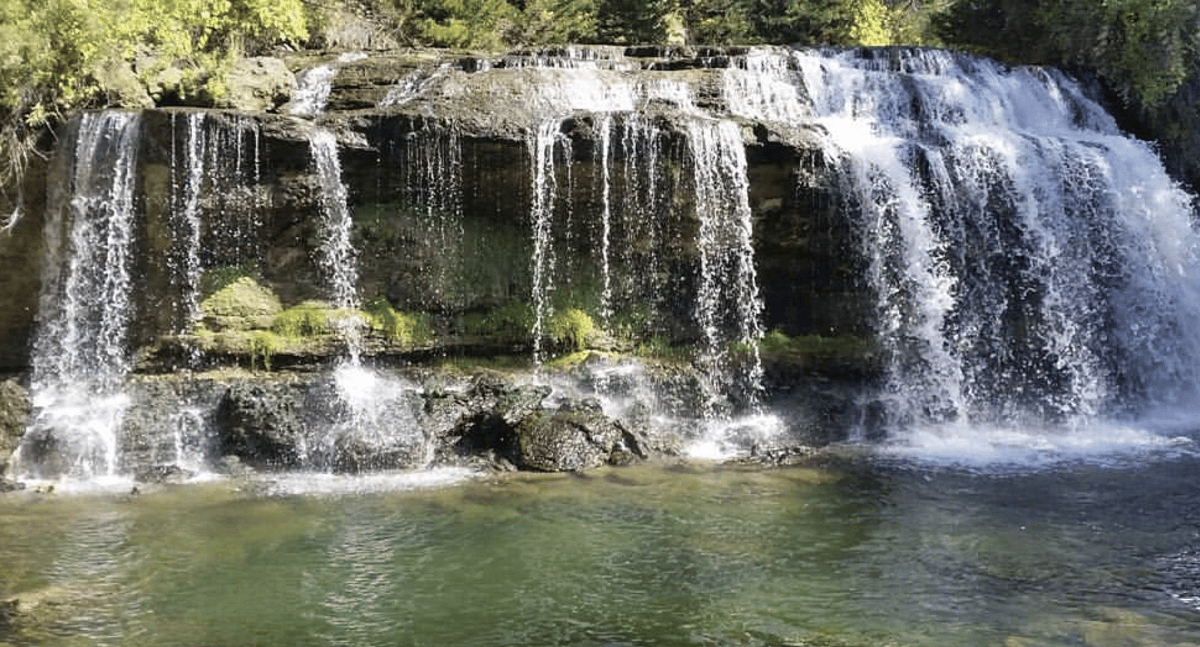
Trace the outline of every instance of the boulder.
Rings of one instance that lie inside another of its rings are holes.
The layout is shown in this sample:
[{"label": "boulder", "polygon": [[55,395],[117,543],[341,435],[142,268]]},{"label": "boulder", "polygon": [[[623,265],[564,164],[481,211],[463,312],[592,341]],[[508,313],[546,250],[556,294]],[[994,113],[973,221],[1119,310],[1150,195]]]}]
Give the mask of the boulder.
[{"label": "boulder", "polygon": [[272,111],[289,101],[296,88],[295,76],[281,59],[270,57],[251,57],[238,59],[227,74],[224,82],[226,93],[215,101],[216,107],[244,111]]},{"label": "boulder", "polygon": [[427,387],[421,423],[439,443],[439,450],[448,460],[483,455],[501,462],[514,462],[516,454],[515,428],[524,419],[540,410],[542,403],[552,390],[548,385],[517,385],[510,378],[499,374],[483,374],[476,377],[467,389],[460,391]]},{"label": "boulder", "polygon": [[518,449],[517,463],[520,468],[541,471],[577,471],[596,467],[612,462],[618,452],[623,458],[632,455],[643,455],[643,451],[622,424],[606,416],[596,399],[566,402],[555,411],[542,410],[527,417],[516,427]]},{"label": "boulder", "polygon": [[4,476],[8,471],[10,459],[18,446],[25,432],[31,411],[31,404],[27,390],[11,378],[0,383],[0,477]]},{"label": "boulder", "polygon": [[102,92],[110,105],[120,108],[137,110],[153,108],[155,104],[153,99],[131,65],[122,59],[113,59],[98,67],[94,75],[101,88]]},{"label": "boulder", "polygon": [[304,451],[304,425],[298,412],[297,399],[285,385],[238,384],[229,387],[218,406],[216,420],[219,450],[223,454],[235,456],[248,465],[256,467],[279,468],[299,467]]}]

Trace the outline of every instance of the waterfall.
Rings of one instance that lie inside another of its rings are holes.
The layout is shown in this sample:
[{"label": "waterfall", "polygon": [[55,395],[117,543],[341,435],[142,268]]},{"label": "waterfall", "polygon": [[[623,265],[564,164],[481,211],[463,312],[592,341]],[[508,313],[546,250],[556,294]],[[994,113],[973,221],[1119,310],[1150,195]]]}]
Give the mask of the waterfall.
[{"label": "waterfall", "polygon": [[[172,210],[172,224],[177,234],[177,247],[183,248],[172,255],[175,284],[182,296],[183,310],[178,325],[182,332],[188,331],[201,317],[199,302],[200,298],[201,261],[200,254],[202,227],[200,208],[201,193],[203,189],[205,144],[202,113],[188,113],[184,118],[185,124],[182,135],[183,143],[183,178],[171,184],[177,195],[176,204]],[[176,134],[179,115],[172,115],[172,133]],[[190,364],[197,365],[199,352],[193,349]],[[176,171],[176,165],[172,164],[172,172]]]},{"label": "waterfall", "polygon": [[[171,194],[168,219],[172,232],[172,246],[169,258],[172,284],[179,296],[176,320],[176,333],[189,333],[200,319],[201,280],[204,270],[215,267],[248,266],[258,262],[262,219],[259,185],[261,178],[261,149],[259,128],[244,117],[218,116],[208,112],[188,111],[170,114],[171,144]],[[199,349],[190,349],[189,365],[199,365]]]},{"label": "waterfall", "polygon": [[[348,206],[347,189],[342,180],[342,171],[337,141],[332,132],[318,128],[311,134],[310,143],[313,164],[321,189],[320,198],[322,222],[322,237],[318,252],[318,258],[330,291],[332,306],[339,310],[355,312],[359,306],[356,283],[358,278],[356,252],[351,241],[352,221]],[[338,318],[339,332],[345,340],[351,363],[357,365],[360,357],[364,322],[356,315]]]},{"label": "waterfall", "polygon": [[132,303],[132,278],[135,235],[137,167],[140,121],[135,115],[119,112],[83,113],[72,126],[74,147],[59,152],[66,186],[51,192],[45,232],[46,249],[40,309],[41,321],[34,345],[32,390],[34,417],[20,447],[18,464],[32,477],[92,478],[116,475],[118,467],[118,432],[128,400],[121,386],[129,367],[127,339]]},{"label": "waterfall", "polygon": [[533,314],[534,318],[531,331],[534,363],[540,363],[548,319],[553,313],[552,303],[554,255],[552,231],[557,190],[555,159],[556,145],[570,145],[561,135],[560,124],[557,120],[542,122],[528,142],[533,167],[531,174],[533,203],[530,212],[533,247],[531,261]]},{"label": "waterfall", "polygon": [[[710,415],[718,412],[733,389],[751,403],[756,402],[761,392],[762,368],[756,343],[762,337],[761,318],[762,304],[758,290],[752,242],[752,224],[745,152],[739,127],[730,121],[697,120],[688,122],[688,140],[693,164],[696,213],[698,221],[699,279],[695,307],[695,317],[702,334],[699,362],[709,383],[707,396]],[[745,346],[751,358],[744,371],[727,362],[730,342]]]},{"label": "waterfall", "polygon": [[339,65],[351,63],[367,58],[366,54],[360,52],[340,54],[334,63],[321,65],[305,70],[297,74],[297,88],[292,100],[287,107],[289,114],[302,117],[314,117],[320,115],[325,109],[332,91],[333,82],[338,74]]},{"label": "waterfall", "polygon": [[597,153],[601,168],[601,238],[600,245],[602,290],[600,308],[600,316],[606,323],[611,315],[612,287],[611,266],[612,210],[611,198],[612,190],[612,182],[610,165],[612,120],[610,115],[605,115],[598,126],[600,142]]},{"label": "waterfall", "polygon": [[1148,146],[1122,136],[1109,116],[1074,81],[1052,70],[1004,67],[986,60],[926,50],[888,50],[864,53],[796,53],[817,123],[827,131],[830,158],[846,169],[849,202],[857,207],[862,248],[868,259],[870,284],[877,297],[878,333],[890,360],[884,396],[894,426],[1071,423],[1127,413],[1149,404],[1183,404],[1198,394],[1200,292],[1197,237],[1187,196],[1173,184]]}]

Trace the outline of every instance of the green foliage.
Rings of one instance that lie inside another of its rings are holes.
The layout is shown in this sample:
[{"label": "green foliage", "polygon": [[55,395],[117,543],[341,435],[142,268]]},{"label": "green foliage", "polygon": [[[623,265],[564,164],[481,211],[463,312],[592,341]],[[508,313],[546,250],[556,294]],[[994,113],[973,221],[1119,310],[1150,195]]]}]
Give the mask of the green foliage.
[{"label": "green foliage", "polygon": [[73,0],[0,0],[0,154],[8,163],[0,169],[0,183],[20,177],[44,127],[52,125],[65,111],[103,103],[98,76],[105,67],[115,64],[127,65],[149,53],[158,57],[159,67],[143,66],[138,70],[145,80],[170,64],[187,70],[176,90],[181,94],[204,92],[216,98],[224,91],[221,72],[248,46],[263,48],[277,43],[302,41],[307,35],[305,0]]},{"label": "green foliage", "polygon": [[890,12],[881,0],[858,0],[854,3],[854,16],[849,35],[851,41],[857,44],[867,46],[885,46],[893,43],[893,37],[891,27]]},{"label": "green foliage", "polygon": [[250,337],[250,349],[251,367],[255,369],[260,362],[267,371],[271,370],[274,356],[279,352],[281,345],[279,336],[270,331],[257,331]]},{"label": "green foliage", "polygon": [[332,333],[333,315],[335,311],[324,305],[316,302],[307,301],[286,309],[276,315],[271,330],[282,337],[308,337]]},{"label": "green foliage", "polygon": [[490,338],[502,343],[519,343],[528,340],[534,321],[533,309],[526,303],[512,302],[485,313],[468,313],[461,318],[459,328],[464,335]]},{"label": "green foliage", "polygon": [[365,311],[372,329],[379,331],[392,340],[404,344],[411,344],[426,341],[433,337],[432,327],[427,314],[423,313],[406,313],[396,311],[384,297],[378,297],[367,304]]},{"label": "green foliage", "polygon": [[594,322],[588,314],[577,308],[572,308],[557,314],[550,323],[549,331],[551,337],[555,343],[574,351],[581,351],[586,349],[589,336],[595,328]]},{"label": "green foliage", "polygon": [[1048,3],[1029,0],[958,0],[935,18],[934,26],[940,36],[949,43],[1003,59],[1022,62],[1086,67],[1096,70],[1105,81],[1130,104],[1153,107],[1175,92],[1193,70],[1200,47],[1200,8],[1193,0],[1052,0]]},{"label": "green foliage", "polygon": [[677,0],[598,0],[597,11],[597,36],[602,42],[637,44],[647,43],[653,44],[666,42],[667,34],[667,16],[678,10]]},{"label": "green foliage", "polygon": [[696,0],[690,5],[684,17],[689,36],[693,42],[717,45],[724,45],[754,42],[759,40],[751,17],[749,3],[741,0]]},{"label": "green foliage", "polygon": [[528,0],[514,28],[506,35],[509,42],[522,45],[557,44],[584,42],[595,42],[597,38],[597,0]]},{"label": "green foliage", "polygon": [[424,19],[419,22],[423,38],[433,45],[463,48],[467,47],[497,49],[507,44],[505,35],[520,21],[520,10],[504,0],[423,0],[419,6]]}]

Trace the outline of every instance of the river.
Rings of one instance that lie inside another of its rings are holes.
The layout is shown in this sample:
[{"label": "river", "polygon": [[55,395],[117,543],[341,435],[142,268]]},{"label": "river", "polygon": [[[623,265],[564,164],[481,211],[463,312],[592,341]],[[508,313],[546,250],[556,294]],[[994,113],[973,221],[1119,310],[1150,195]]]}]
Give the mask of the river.
[{"label": "river", "polygon": [[0,497],[0,599],[18,598],[19,614],[0,615],[0,644],[33,645],[848,645],[991,645],[1016,646],[1200,645],[1200,460],[1193,437],[1163,447],[1045,464],[970,465],[917,459],[881,448],[847,447],[809,465],[773,469],[701,462],[676,462],[567,475],[510,474],[484,477],[451,470],[350,478],[296,474],[210,481],[141,492],[18,493]]}]

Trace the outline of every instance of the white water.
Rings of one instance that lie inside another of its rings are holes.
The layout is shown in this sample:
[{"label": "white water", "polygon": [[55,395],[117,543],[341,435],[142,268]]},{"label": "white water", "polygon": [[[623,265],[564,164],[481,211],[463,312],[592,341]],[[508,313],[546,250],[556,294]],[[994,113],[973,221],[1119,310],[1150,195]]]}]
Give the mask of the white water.
[{"label": "white water", "polygon": [[[176,208],[172,210],[172,222],[176,232],[176,239],[182,241],[183,250],[172,255],[175,266],[176,283],[184,305],[183,320],[178,324],[182,332],[188,331],[201,319],[200,304],[200,282],[202,270],[200,256],[202,226],[200,204],[205,172],[204,156],[205,146],[204,117],[202,113],[194,112],[186,114],[184,132],[182,132],[184,168],[182,182],[176,182],[172,185],[180,184],[179,191],[182,195]],[[175,123],[178,119],[177,115],[172,117],[173,135],[176,130]],[[192,364],[197,364],[198,353],[193,351]]]},{"label": "white water", "polygon": [[[347,189],[342,180],[342,171],[337,140],[331,132],[317,128],[311,135],[310,144],[314,167],[321,189],[322,226],[318,257],[330,295],[331,305],[338,310],[355,311],[360,307],[357,291],[357,255],[351,241],[352,221],[349,210]],[[366,323],[354,314],[346,317],[336,317],[339,332],[345,341],[350,363],[358,364],[361,351],[363,329]]]},{"label": "white water", "polygon": [[1006,461],[1174,444],[1176,439],[1104,420],[1117,415],[1198,401],[1200,269],[1189,198],[1169,179],[1150,147],[1120,135],[1111,118],[1070,79],[1051,71],[1005,67],[937,51],[909,51],[866,61],[852,53],[796,55],[819,124],[827,130],[832,156],[844,165],[861,218],[862,245],[869,255],[870,280],[878,295],[879,333],[892,358],[884,397],[900,451],[950,460]]},{"label": "white water", "polygon": [[533,201],[530,214],[533,246],[531,259],[532,293],[534,320],[531,332],[534,364],[541,362],[545,334],[552,313],[554,251],[551,238],[557,190],[555,155],[556,146],[569,146],[569,142],[560,135],[560,123],[555,119],[539,125],[528,143],[533,167],[531,171]]},{"label": "white water", "polygon": [[116,475],[119,461],[118,433],[128,401],[120,388],[130,365],[127,350],[128,323],[133,304],[131,295],[136,193],[137,146],[140,121],[132,113],[85,113],[79,117],[75,144],[69,162],[69,185],[51,193],[45,233],[46,247],[40,310],[41,322],[34,345],[32,390],[33,420],[18,452],[17,464],[27,478],[66,478],[87,480]]},{"label": "white water", "polygon": [[297,88],[287,108],[289,114],[304,117],[316,117],[324,111],[332,91],[333,82],[338,74],[339,66],[365,59],[367,55],[363,53],[346,53],[339,56],[334,63],[320,65],[303,71],[297,74]]},{"label": "white water", "polygon": [[612,184],[610,161],[612,150],[611,132],[613,126],[611,116],[605,115],[597,126],[600,143],[597,153],[601,168],[601,229],[600,256],[602,287],[600,310],[600,316],[603,322],[608,322],[612,312],[611,240],[612,236],[612,206],[611,202]]}]

